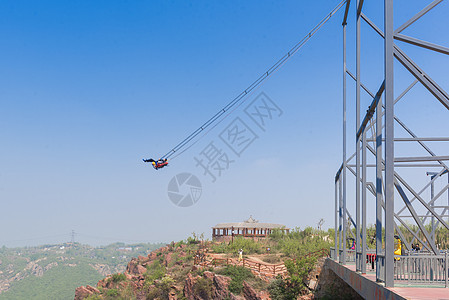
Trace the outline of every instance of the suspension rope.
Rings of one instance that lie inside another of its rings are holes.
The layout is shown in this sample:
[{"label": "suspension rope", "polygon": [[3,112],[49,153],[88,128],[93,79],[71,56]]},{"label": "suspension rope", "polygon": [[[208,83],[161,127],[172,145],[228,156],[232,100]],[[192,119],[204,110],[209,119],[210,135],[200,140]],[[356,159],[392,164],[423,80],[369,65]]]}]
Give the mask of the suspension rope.
[{"label": "suspension rope", "polygon": [[[167,159],[180,150],[211,125],[217,121],[217,123],[211,128],[213,129],[225,119],[229,114],[220,120],[218,121],[224,114],[238,103],[240,102],[239,106],[244,102],[244,98],[260,85],[287,61],[303,46],[308,42],[323,25],[327,23],[332,16],[345,4],[347,0],[343,0],[328,14],[308,33],[281,58],[257,79],[242,92],[224,107],[202,125],[183,140],[161,158]],[[175,158],[195,144],[199,139],[196,142],[174,157]]]}]

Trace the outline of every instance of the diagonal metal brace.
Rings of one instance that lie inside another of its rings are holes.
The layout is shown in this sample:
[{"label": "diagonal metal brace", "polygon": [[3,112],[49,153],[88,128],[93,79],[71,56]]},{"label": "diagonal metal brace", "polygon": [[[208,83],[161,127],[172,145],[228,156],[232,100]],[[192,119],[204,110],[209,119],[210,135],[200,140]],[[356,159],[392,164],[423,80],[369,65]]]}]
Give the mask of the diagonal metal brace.
[{"label": "diagonal metal brace", "polygon": [[357,132],[356,139],[358,140],[361,134],[365,128],[367,124],[374,114],[375,111],[380,98],[385,88],[385,80],[384,80],[381,85],[372,102],[368,109],[363,121],[358,131]]},{"label": "diagonal metal brace", "polygon": [[[396,45],[394,43],[393,47],[393,51],[394,55],[399,62],[426,88],[449,110],[449,95],[434,81],[410,58]],[[361,16],[364,21],[371,27],[384,39],[384,33],[368,18],[362,13]]]},{"label": "diagonal metal brace", "polygon": [[414,38],[401,34],[396,34],[395,36],[394,34],[394,39],[411,44],[417,46],[431,50],[444,54],[449,55],[449,48],[431,43],[429,42]]},{"label": "diagonal metal brace", "polygon": [[397,180],[394,180],[394,184],[397,190],[407,207],[410,212],[415,220],[415,221],[423,234],[424,234],[425,238],[432,249],[432,250],[436,256],[439,252],[424,226],[424,225],[414,209],[408,198],[400,185]]},{"label": "diagonal metal brace", "polygon": [[449,111],[449,95],[434,81],[421,69],[418,66],[411,58],[409,58],[396,44],[393,51],[394,55],[403,66],[422,84],[428,89],[430,93],[432,93]]},{"label": "diagonal metal brace", "polygon": [[432,9],[437,5],[443,1],[444,0],[435,0],[427,6],[410,19],[405,23],[398,28],[394,33],[396,34],[401,32],[412,24],[419,19],[428,12]]}]

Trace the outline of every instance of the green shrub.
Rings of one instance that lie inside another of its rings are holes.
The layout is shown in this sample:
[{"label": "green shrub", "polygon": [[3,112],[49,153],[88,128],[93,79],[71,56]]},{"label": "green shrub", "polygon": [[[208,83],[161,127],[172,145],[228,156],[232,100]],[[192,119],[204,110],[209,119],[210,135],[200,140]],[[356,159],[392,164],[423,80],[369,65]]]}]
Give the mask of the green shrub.
[{"label": "green shrub", "polygon": [[194,291],[197,296],[198,296],[202,299],[207,300],[212,299],[213,283],[211,279],[203,278],[205,277],[200,277],[196,282],[194,286]]},{"label": "green shrub", "polygon": [[278,256],[274,255],[267,255],[263,257],[262,260],[267,263],[273,264],[280,263],[281,261],[281,260]]},{"label": "green shrub", "polygon": [[223,243],[212,246],[212,250],[216,253],[231,253],[237,255],[240,248],[244,250],[244,254],[264,253],[265,247],[259,242],[249,239],[242,237],[236,237],[233,241],[228,243],[229,244]]},{"label": "green shrub", "polygon": [[166,273],[166,269],[162,264],[160,261],[155,261],[151,264],[147,266],[147,271],[144,276],[145,276],[146,281],[147,281],[151,284],[156,280],[162,279]]},{"label": "green shrub", "polygon": [[106,291],[106,296],[113,297],[117,297],[119,294],[118,290],[116,289],[110,289]]},{"label": "green shrub", "polygon": [[285,300],[296,299],[297,297],[293,294],[291,294],[285,281],[281,278],[277,278],[276,280],[272,281],[268,287],[269,295],[270,293],[270,298],[273,300]]},{"label": "green shrub", "polygon": [[231,283],[230,281],[229,288],[230,292],[234,293],[235,294],[239,294],[242,292],[243,286],[243,281],[254,278],[254,276],[249,269],[239,266],[238,266],[229,265],[224,268],[216,271],[218,272],[216,273],[227,276],[231,278]]},{"label": "green shrub", "polygon": [[117,283],[123,281],[125,281],[127,279],[125,274],[121,273],[115,273],[117,274],[113,274],[111,278],[112,282]]},{"label": "green shrub", "polygon": [[268,288],[270,295],[273,300],[279,300],[296,299],[300,293],[307,289],[306,283],[308,276],[314,265],[317,259],[313,257],[308,257],[306,258],[300,258],[295,261],[291,260],[286,261],[285,263],[289,276],[289,277],[284,279],[278,278],[270,284]]},{"label": "green shrub", "polygon": [[169,276],[164,276],[163,278],[154,282],[154,287],[152,287],[147,296],[147,299],[168,299],[170,290],[171,288],[175,283],[175,281]]}]

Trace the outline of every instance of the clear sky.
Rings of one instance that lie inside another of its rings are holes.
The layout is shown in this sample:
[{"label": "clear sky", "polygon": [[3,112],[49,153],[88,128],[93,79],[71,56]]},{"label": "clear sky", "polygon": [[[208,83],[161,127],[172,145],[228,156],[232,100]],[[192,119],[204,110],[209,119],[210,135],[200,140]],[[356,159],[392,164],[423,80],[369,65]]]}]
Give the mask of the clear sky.
[{"label": "clear sky", "polygon": [[[333,178],[341,163],[342,9],[288,62],[247,98],[246,102],[187,151],[170,162],[170,167],[157,171],[142,162],[142,158],[157,158],[167,152],[241,92],[281,57],[339,3],[335,0],[298,1],[40,1],[5,0],[0,2],[0,157],[0,246],[30,245],[70,240],[70,231],[75,230],[77,241],[93,244],[103,244],[116,241],[133,242],[154,242],[184,239],[193,232],[210,235],[210,227],[217,223],[242,221],[250,216],[264,222],[282,223],[290,227],[314,226],[323,217],[325,228],[333,226],[334,189]],[[404,118],[412,121],[424,115],[423,120],[413,127],[421,133],[447,135],[447,121],[436,127],[429,124],[436,120],[447,120],[447,112],[420,86],[411,93],[410,105],[401,104]],[[403,33],[448,46],[448,3],[444,3]],[[171,177],[184,172],[193,173],[202,183],[202,196],[195,205],[184,208],[175,206],[168,198],[167,187]],[[363,81],[374,93],[382,81],[382,42],[365,24]],[[400,44],[444,89],[449,90],[448,58],[442,54],[428,55],[428,51]],[[195,160],[212,141],[233,161],[214,182],[196,165]],[[219,136],[238,116],[258,137],[238,156],[227,148]],[[262,91],[283,113],[272,117],[263,130],[244,112]],[[431,1],[398,1],[395,26],[399,26]],[[348,68],[355,74],[354,41],[354,7],[352,3],[348,28]],[[365,0],[365,13],[383,29],[382,2]],[[348,99],[348,148],[353,150],[354,100]],[[397,70],[398,93],[414,80],[403,70]],[[354,86],[348,77],[348,97],[353,97]],[[364,95],[363,111],[371,101]],[[430,105],[419,104],[425,97]]]}]

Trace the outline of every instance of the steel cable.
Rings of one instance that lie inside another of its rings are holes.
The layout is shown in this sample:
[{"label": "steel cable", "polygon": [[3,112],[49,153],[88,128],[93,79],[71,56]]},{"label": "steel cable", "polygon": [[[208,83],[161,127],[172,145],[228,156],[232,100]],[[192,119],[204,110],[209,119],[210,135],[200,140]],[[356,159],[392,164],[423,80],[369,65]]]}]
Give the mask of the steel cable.
[{"label": "steel cable", "polygon": [[[174,154],[180,150],[191,141],[194,139],[202,132],[222,116],[230,109],[240,102],[239,106],[244,102],[244,98],[260,85],[296,53],[303,45],[308,42],[320,28],[345,4],[347,0],[343,0],[305,36],[281,58],[257,79],[242,92],[224,107],[202,125],[163,156],[160,158],[165,159],[169,159]],[[212,129],[222,122],[230,114],[228,114],[214,125]],[[199,139],[196,142],[174,157],[173,158],[177,157],[183,153],[199,141]],[[204,137],[206,134],[199,138]]]}]

